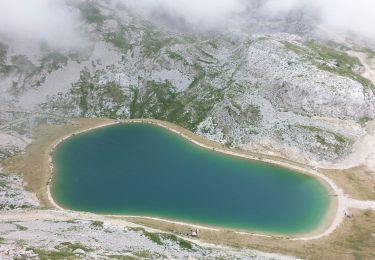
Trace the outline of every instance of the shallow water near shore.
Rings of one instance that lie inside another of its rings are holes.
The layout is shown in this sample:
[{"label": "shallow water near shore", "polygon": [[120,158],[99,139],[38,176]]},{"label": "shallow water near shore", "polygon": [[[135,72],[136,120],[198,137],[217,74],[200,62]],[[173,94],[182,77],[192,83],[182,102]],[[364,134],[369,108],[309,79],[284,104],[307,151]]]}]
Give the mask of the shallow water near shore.
[{"label": "shallow water near shore", "polygon": [[52,184],[52,196],[59,205],[74,210],[105,214],[120,214],[148,216],[198,224],[255,231],[288,234],[305,233],[317,228],[327,213],[330,202],[328,192],[316,178],[294,172],[288,169],[223,154],[200,147],[164,128],[149,124],[134,123],[130,124],[119,124],[100,128],[73,136],[59,144],[54,151],[53,158],[55,172]]}]

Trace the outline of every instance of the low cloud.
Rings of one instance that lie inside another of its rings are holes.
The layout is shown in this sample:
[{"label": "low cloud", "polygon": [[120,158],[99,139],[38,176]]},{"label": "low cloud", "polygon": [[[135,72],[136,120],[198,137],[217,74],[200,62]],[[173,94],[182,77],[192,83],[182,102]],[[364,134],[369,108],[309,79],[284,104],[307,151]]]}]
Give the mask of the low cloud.
[{"label": "low cloud", "polygon": [[170,22],[169,26],[180,27],[184,27],[191,30],[197,31],[201,31],[221,29],[229,24],[233,23],[236,16],[243,11],[244,6],[241,0],[159,0],[117,0],[125,6],[151,19],[159,21]]},{"label": "low cloud", "polygon": [[[257,26],[253,19],[259,19],[265,24],[259,24],[260,28],[267,29],[267,19],[281,18],[288,23],[292,13],[300,12],[303,16],[292,16],[292,19],[300,19],[297,17],[314,17],[303,21],[311,23],[310,27],[323,27],[328,29],[332,32],[344,35],[353,33],[371,40],[375,43],[375,0],[369,0],[105,0],[99,0],[98,3],[107,3],[111,2],[114,7],[117,2],[150,19],[178,29],[204,32],[214,30],[237,29],[241,26],[250,27],[246,22],[252,20],[251,26]],[[55,48],[67,49],[82,46],[83,39],[81,25],[83,21],[76,6],[67,4],[67,0],[0,0],[0,38],[7,37],[17,41],[22,41],[26,43],[34,43],[45,42]],[[72,0],[73,4],[83,0]],[[284,30],[282,25],[279,30]],[[275,23],[271,26],[275,27]]]},{"label": "low cloud", "polygon": [[313,17],[308,21],[313,21],[312,27],[322,27],[341,34],[348,33],[354,33],[360,36],[375,40],[375,17],[374,13],[375,7],[375,0],[218,0],[128,0],[117,0],[127,6],[147,15],[152,19],[164,19],[168,22],[173,23],[172,26],[182,26],[194,30],[211,30],[235,27],[242,23],[242,19],[255,17],[260,18],[264,21],[275,17],[283,19],[289,18],[290,12],[300,12],[305,17]]},{"label": "low cloud", "polygon": [[79,19],[79,13],[68,7],[63,1],[57,0],[0,0],[0,35],[4,38],[8,38],[17,41],[31,44],[44,42],[52,47],[65,49],[74,48],[80,45],[82,40],[78,28],[80,24]]},{"label": "low cloud", "polygon": [[301,11],[307,14],[313,14],[319,18],[316,22],[315,26],[323,27],[337,33],[346,34],[354,34],[375,41],[375,17],[374,13],[375,7],[375,1],[371,0],[269,0],[267,1],[263,1],[262,12],[264,15],[279,16],[286,15],[292,11]]}]

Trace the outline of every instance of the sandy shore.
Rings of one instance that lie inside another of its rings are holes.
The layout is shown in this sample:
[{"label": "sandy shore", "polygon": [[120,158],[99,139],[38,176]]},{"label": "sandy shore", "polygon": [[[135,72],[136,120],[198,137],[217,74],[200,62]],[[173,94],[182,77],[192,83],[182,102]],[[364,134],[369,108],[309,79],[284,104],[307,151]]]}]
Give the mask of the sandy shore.
[{"label": "sandy shore", "polygon": [[[326,216],[319,227],[307,234],[295,236],[286,236],[293,240],[307,240],[318,239],[322,237],[327,236],[333,232],[338,227],[345,217],[345,213],[348,209],[347,198],[344,193],[331,179],[308,166],[303,166],[290,163],[286,161],[279,161],[262,156],[256,156],[240,151],[235,151],[224,147],[220,144],[203,139],[187,130],[167,122],[150,119],[130,119],[128,120],[115,120],[98,124],[73,132],[67,134],[56,140],[52,145],[49,155],[50,177],[47,186],[47,196],[51,204],[56,208],[61,210],[65,210],[55,202],[51,194],[51,182],[53,174],[52,154],[57,145],[72,136],[84,132],[111,125],[123,123],[144,123],[156,125],[165,128],[178,135],[201,147],[229,155],[252,160],[256,160],[277,165],[288,168],[301,173],[313,176],[320,180],[322,184],[326,187],[331,196],[330,206]],[[189,226],[196,228],[216,231],[221,229],[188,223],[163,219],[153,217],[135,216],[126,215],[127,218],[141,218],[158,221]],[[255,236],[274,237],[287,237],[282,235],[255,233],[244,231],[235,231],[239,234],[250,234]]]}]

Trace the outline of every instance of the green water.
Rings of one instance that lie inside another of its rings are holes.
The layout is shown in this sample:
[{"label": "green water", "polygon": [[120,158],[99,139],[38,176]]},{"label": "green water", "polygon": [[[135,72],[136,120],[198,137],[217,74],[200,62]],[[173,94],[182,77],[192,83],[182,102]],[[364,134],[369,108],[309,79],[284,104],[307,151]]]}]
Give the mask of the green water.
[{"label": "green water", "polygon": [[206,225],[276,233],[300,233],[309,231],[318,226],[325,214],[329,205],[328,191],[314,178],[287,169],[230,156],[204,149],[161,127],[145,124],[121,124],[101,128],[73,136],[57,146],[53,159],[55,167],[52,194],[58,204],[74,210],[108,214],[125,214],[151,216]]}]

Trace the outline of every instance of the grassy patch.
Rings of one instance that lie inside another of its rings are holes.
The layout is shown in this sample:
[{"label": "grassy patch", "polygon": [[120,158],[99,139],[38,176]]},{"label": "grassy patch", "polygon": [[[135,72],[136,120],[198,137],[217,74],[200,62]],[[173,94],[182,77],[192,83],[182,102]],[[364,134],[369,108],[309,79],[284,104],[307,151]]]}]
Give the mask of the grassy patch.
[{"label": "grassy patch", "polygon": [[209,40],[208,43],[213,49],[218,49],[218,46],[216,41],[214,40]]},{"label": "grassy patch", "polygon": [[190,242],[186,240],[180,239],[178,242],[179,246],[184,249],[191,250],[193,249],[191,248],[193,248],[191,243]]},{"label": "grassy patch", "polygon": [[190,250],[194,249],[193,248],[192,243],[186,240],[180,238],[173,234],[161,234],[161,235],[163,239],[167,239],[172,241],[176,243],[180,246],[181,249]]},{"label": "grassy patch", "polygon": [[112,100],[116,103],[120,103],[125,101],[125,96],[121,88],[117,83],[113,82],[108,82],[104,87],[104,91],[103,96],[108,98]]},{"label": "grassy patch", "polygon": [[131,89],[132,93],[132,101],[130,106],[131,118],[138,118],[147,117],[161,119],[166,119],[170,107],[176,104],[177,100],[176,101],[177,94],[175,89],[169,81],[167,81],[160,83],[153,81],[147,81],[146,86],[142,93],[140,93],[140,89],[136,88]]},{"label": "grassy patch", "polygon": [[2,180],[0,180],[0,188],[6,188],[7,186],[7,182]]},{"label": "grassy patch", "polygon": [[368,117],[364,117],[359,119],[359,123],[360,123],[363,128],[369,120],[370,122],[372,119]]},{"label": "grassy patch", "polygon": [[111,81],[103,84],[99,83],[99,79],[103,72],[104,71],[98,71],[93,75],[87,71],[83,71],[79,81],[73,85],[70,94],[71,101],[73,105],[78,106],[81,117],[101,117],[118,118],[122,116],[119,112],[125,105],[126,101],[128,98],[119,84],[115,81]]},{"label": "grassy patch", "polygon": [[371,59],[375,58],[375,51],[371,49],[367,48],[363,48],[365,49],[361,49],[361,52],[365,52],[366,53],[368,58]]},{"label": "grassy patch", "polygon": [[47,64],[49,72],[59,69],[66,65],[67,65],[68,59],[68,57],[62,54],[57,51],[53,51],[43,58],[41,62],[43,63],[41,64]]},{"label": "grassy patch", "polygon": [[58,247],[57,245],[57,249],[64,249],[64,251],[70,251],[72,252],[78,249],[80,249],[86,252],[93,251],[92,249],[80,243],[62,242]]},{"label": "grassy patch", "polygon": [[141,250],[143,251],[139,251],[132,253],[136,256],[142,258],[151,259],[155,258],[155,255],[151,253],[152,252],[145,250]]},{"label": "grassy patch", "polygon": [[286,41],[282,41],[282,43],[286,49],[287,49],[299,55],[307,53],[307,50],[305,48],[298,45],[297,44]]},{"label": "grassy patch", "polygon": [[99,24],[103,23],[106,19],[106,18],[101,12],[99,8],[95,6],[92,2],[88,2],[84,1],[86,2],[81,2],[78,4],[78,8],[84,20],[85,20],[89,23],[94,24]]},{"label": "grassy patch", "polygon": [[347,77],[358,82],[364,86],[375,90],[375,87],[371,81],[354,72],[353,69],[358,66],[363,66],[357,57],[353,57],[349,55],[344,51],[338,50],[334,48],[325,45],[321,45],[313,41],[309,41],[305,42],[303,47],[291,42],[283,41],[285,48],[292,51],[298,55],[306,58],[309,60],[321,70],[322,70],[342,76]]},{"label": "grassy patch", "polygon": [[316,54],[320,56],[323,60],[333,60],[337,62],[337,66],[340,67],[346,68],[349,66],[355,65],[359,65],[361,64],[358,58],[350,56],[347,53],[340,51],[334,49],[326,46],[320,45],[312,41],[309,41],[304,44],[308,47]]},{"label": "grassy patch", "polygon": [[[357,57],[353,57],[349,55],[345,52],[336,50],[332,48],[326,46],[320,45],[312,41],[309,41],[304,44],[313,51],[315,57],[311,57],[311,59],[319,69],[327,71],[338,75],[347,77],[352,79],[360,83],[364,86],[373,89],[375,88],[371,81],[354,72],[353,68],[357,66],[363,66]],[[318,63],[319,59],[325,62],[324,63],[319,62]]]},{"label": "grassy patch", "polygon": [[[302,128],[307,130],[313,134],[317,142],[327,149],[331,150],[332,151],[336,154],[338,155],[342,154],[347,146],[351,144],[351,141],[347,138],[346,137],[336,133],[332,132],[313,126],[299,125],[298,127]],[[329,137],[331,137],[334,139],[333,143]]]},{"label": "grassy patch", "polygon": [[132,45],[128,43],[128,42],[123,33],[124,32],[120,32],[118,33],[108,33],[106,36],[107,41],[112,43],[112,44],[118,48],[123,50],[127,50],[131,49]]},{"label": "grassy patch", "polygon": [[142,47],[142,51],[145,56],[148,57],[153,55],[157,53],[164,47],[169,45],[174,42],[175,42],[175,39],[168,37],[164,35],[158,30],[155,28],[151,26],[150,26],[146,28],[145,27],[144,32],[140,46]]},{"label": "grassy patch", "polygon": [[262,117],[261,114],[260,107],[256,105],[250,105],[242,112],[244,116],[247,120],[251,122],[255,122],[255,123],[260,121]]},{"label": "grassy patch", "polygon": [[91,76],[89,72],[85,71],[84,70],[81,74],[80,79],[75,85],[74,83],[71,93],[73,95],[77,98],[78,104],[81,112],[81,116],[85,116],[85,115],[88,110],[88,105],[87,98],[89,94],[89,92],[93,90],[95,86],[94,85],[90,80]]},{"label": "grassy patch", "polygon": [[202,49],[198,49],[203,55],[211,59],[214,59],[213,55],[209,54],[209,53]]},{"label": "grassy patch", "polygon": [[65,259],[70,260],[77,259],[75,255],[71,252],[61,251],[53,251],[45,250],[37,248],[32,248],[30,247],[25,250],[32,251],[39,256],[38,257],[42,260],[58,260]]},{"label": "grassy patch", "polygon": [[252,125],[257,125],[255,124],[259,123],[262,118],[260,107],[256,105],[250,105],[247,107],[243,109],[240,105],[233,101],[231,101],[231,105],[226,106],[226,109],[229,115],[235,120],[240,123],[242,122],[246,122]]},{"label": "grassy patch", "polygon": [[0,43],[0,64],[4,64],[7,56],[7,51],[8,47],[4,44]]},{"label": "grassy patch", "polygon": [[168,240],[172,241],[176,243],[183,249],[189,250],[193,249],[192,243],[186,240],[180,238],[173,234],[161,233],[154,233],[146,231],[145,230],[141,228],[137,228],[137,229],[132,228],[131,230],[137,231],[141,231],[146,237],[155,243],[159,245],[164,245],[163,240]]},{"label": "grassy patch", "polygon": [[175,52],[168,50],[166,52],[168,57],[173,60],[178,61],[182,61],[186,64],[187,64],[186,60],[179,54]]},{"label": "grassy patch", "polygon": [[149,239],[155,243],[159,245],[162,245],[163,244],[161,238],[160,239],[160,234],[156,233],[146,232],[148,231],[143,231],[143,234]]},{"label": "grassy patch", "polygon": [[138,260],[139,258],[134,256],[126,255],[107,255],[109,256],[105,256],[111,259],[124,260]]},{"label": "grassy patch", "polygon": [[98,228],[102,229],[104,224],[102,221],[92,221],[91,225],[97,228]]},{"label": "grassy patch", "polygon": [[18,230],[23,231],[29,230],[28,229],[28,228],[18,224],[15,224]]}]

